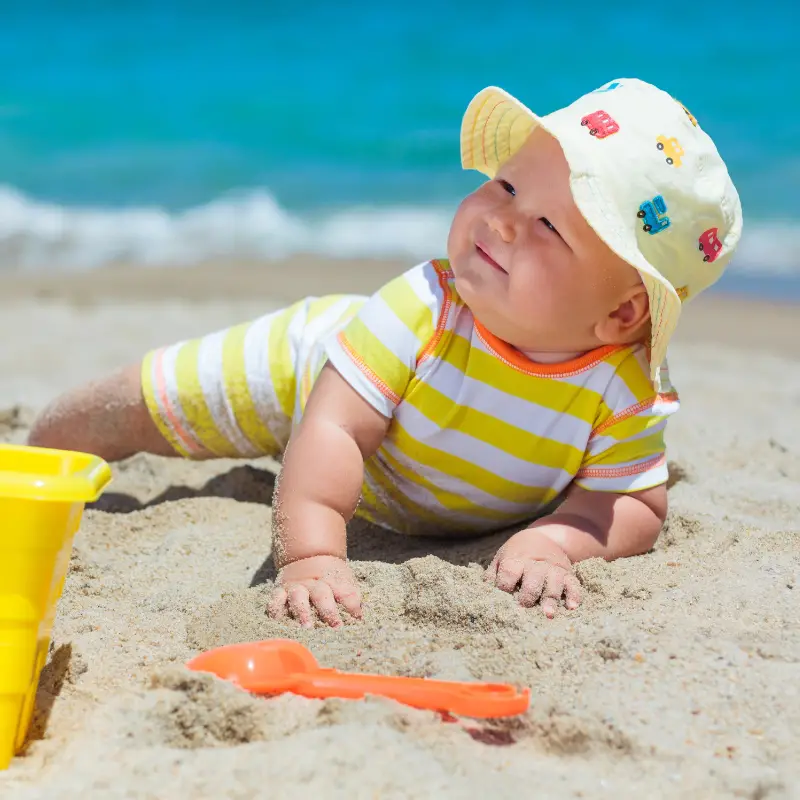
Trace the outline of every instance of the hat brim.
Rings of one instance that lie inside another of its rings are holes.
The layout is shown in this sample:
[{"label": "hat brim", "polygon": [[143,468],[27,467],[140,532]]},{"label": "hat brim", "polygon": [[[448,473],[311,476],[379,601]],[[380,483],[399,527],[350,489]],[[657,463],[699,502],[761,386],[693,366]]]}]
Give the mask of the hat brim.
[{"label": "hat brim", "polygon": [[558,141],[570,166],[571,174],[571,190],[577,206],[588,223],[608,247],[639,272],[649,297],[651,320],[651,338],[649,352],[652,380],[657,381],[660,368],[666,357],[667,346],[677,325],[681,310],[681,300],[674,288],[643,255],[625,225],[607,211],[614,205],[603,197],[602,186],[585,179],[589,170],[576,168],[586,160],[585,140],[564,130],[558,130],[511,95],[498,87],[488,87],[477,94],[470,103],[463,118],[461,132],[461,158],[464,169],[474,169],[493,179],[502,165],[519,150],[535,128],[541,127]]}]

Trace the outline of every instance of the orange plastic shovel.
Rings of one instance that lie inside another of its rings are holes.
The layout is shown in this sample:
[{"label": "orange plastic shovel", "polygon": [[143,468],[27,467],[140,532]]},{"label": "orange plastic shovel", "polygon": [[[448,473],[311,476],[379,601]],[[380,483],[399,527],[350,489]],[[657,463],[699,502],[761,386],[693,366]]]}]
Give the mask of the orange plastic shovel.
[{"label": "orange plastic shovel", "polygon": [[212,673],[218,677],[232,682],[248,692],[260,695],[270,695],[289,692],[311,698],[333,697],[359,699],[368,694],[384,696],[413,707],[481,718],[513,716],[525,712],[529,704],[530,692],[527,688],[519,690],[512,685],[439,681],[422,678],[346,673],[320,667],[311,652],[301,644],[292,640],[274,639],[263,641],[229,645],[203,652],[186,664],[192,670]]}]

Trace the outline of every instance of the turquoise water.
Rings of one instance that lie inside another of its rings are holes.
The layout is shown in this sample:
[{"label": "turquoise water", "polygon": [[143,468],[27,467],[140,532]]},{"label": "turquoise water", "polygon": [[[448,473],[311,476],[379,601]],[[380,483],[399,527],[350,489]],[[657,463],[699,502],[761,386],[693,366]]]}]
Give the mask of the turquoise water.
[{"label": "turquoise water", "polygon": [[32,1],[4,15],[0,29],[0,262],[6,265],[88,267],[114,260],[175,264],[210,256],[273,257],[300,250],[338,255],[429,255],[442,251],[448,219],[460,195],[476,186],[477,176],[460,171],[458,145],[459,118],[472,95],[486,84],[501,85],[544,114],[615,77],[639,77],[662,86],[687,105],[718,144],[742,196],[748,230],[735,268],[758,286],[800,279],[800,209],[795,199],[800,181],[800,58],[797,54],[798,14],[792,1],[727,4],[695,4],[690,14],[683,5],[578,3],[541,6],[530,3],[443,2],[408,0],[402,4],[308,2],[275,7],[267,1],[78,2]]}]

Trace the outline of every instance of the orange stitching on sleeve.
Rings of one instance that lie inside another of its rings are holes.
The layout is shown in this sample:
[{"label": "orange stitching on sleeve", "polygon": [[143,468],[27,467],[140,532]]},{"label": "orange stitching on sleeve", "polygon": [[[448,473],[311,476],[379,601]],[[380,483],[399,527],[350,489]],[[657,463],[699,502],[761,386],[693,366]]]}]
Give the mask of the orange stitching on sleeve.
[{"label": "orange stitching on sleeve", "polygon": [[380,392],[386,398],[396,405],[400,403],[401,397],[396,393],[370,368],[359,354],[354,349],[346,339],[343,331],[338,334],[337,339],[339,343],[347,354],[358,368]]},{"label": "orange stitching on sleeve", "polygon": [[444,298],[442,307],[434,334],[426,345],[420,352],[417,358],[417,367],[434,352],[440,341],[446,326],[452,302],[449,281],[453,274],[451,270],[444,268],[440,261],[433,259],[432,264],[437,273],[440,286],[443,292]]},{"label": "orange stitching on sleeve", "polygon": [[626,477],[639,474],[644,473],[656,467],[663,465],[666,459],[663,453],[647,461],[626,467],[616,468],[592,467],[581,469],[576,473],[575,478],[615,478]]},{"label": "orange stitching on sleeve", "polygon": [[638,414],[641,412],[654,406],[658,403],[665,403],[676,402],[678,399],[678,394],[674,392],[656,395],[627,408],[610,417],[594,429],[591,434],[590,439],[600,434],[615,424]]}]

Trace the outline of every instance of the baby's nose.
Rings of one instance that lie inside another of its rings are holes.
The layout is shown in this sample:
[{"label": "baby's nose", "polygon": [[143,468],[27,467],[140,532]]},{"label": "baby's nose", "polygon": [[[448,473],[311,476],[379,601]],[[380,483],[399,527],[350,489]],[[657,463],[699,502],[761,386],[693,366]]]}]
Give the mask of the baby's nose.
[{"label": "baby's nose", "polygon": [[489,227],[499,235],[504,241],[508,243],[512,242],[515,236],[515,221],[513,215],[501,209],[494,212],[489,219]]}]

